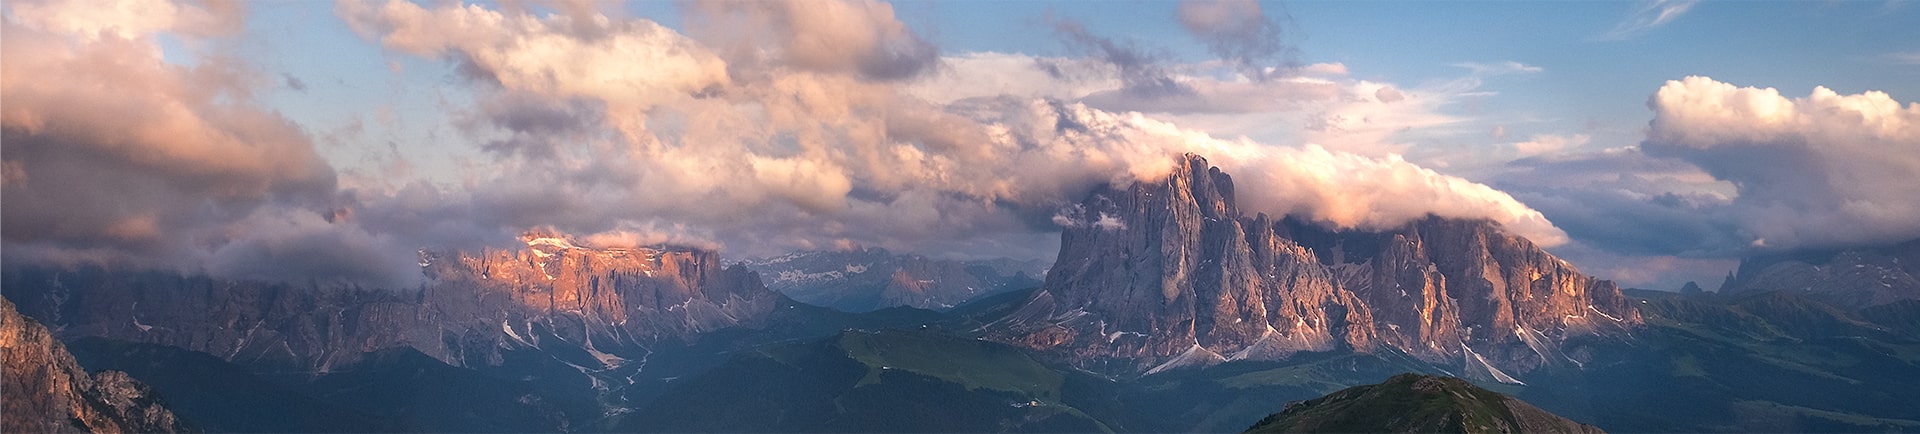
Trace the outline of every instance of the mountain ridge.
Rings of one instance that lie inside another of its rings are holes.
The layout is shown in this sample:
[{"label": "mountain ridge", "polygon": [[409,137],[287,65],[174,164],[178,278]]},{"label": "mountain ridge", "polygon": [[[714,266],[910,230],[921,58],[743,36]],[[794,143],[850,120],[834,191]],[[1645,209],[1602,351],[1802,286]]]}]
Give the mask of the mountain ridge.
[{"label": "mountain ridge", "polygon": [[0,431],[11,432],[184,432],[193,429],[162,404],[151,388],[121,371],[104,371],[88,374],[58,340],[41,324],[18,313],[13,303],[0,297],[0,367],[6,398],[0,410]]},{"label": "mountain ridge", "polygon": [[[303,287],[275,283],[221,280],[156,271],[131,272],[22,268],[5,272],[6,295],[21,305],[24,314],[45,319],[63,337],[95,336],[168,345],[214,354],[225,360],[290,370],[323,372],[372,351],[405,345],[454,366],[500,364],[502,349],[537,346],[534,329],[538,327],[585,348],[633,349],[658,341],[690,341],[707,332],[734,326],[756,326],[773,310],[793,301],[762,286],[757,275],[741,266],[726,267],[713,251],[674,247],[593,249],[576,246],[562,238],[529,236],[523,249],[490,249],[472,253],[421,251],[421,269],[430,281],[413,290]],[[600,362],[618,364],[618,356]]]},{"label": "mountain ridge", "polygon": [[[1064,226],[1061,252],[1043,285],[1019,310],[987,328],[989,338],[1054,354],[1082,368],[1101,366],[1119,375],[1137,375],[1235,360],[1273,360],[1304,351],[1352,350],[1366,352],[1384,345],[1431,362],[1447,363],[1491,380],[1520,382],[1505,371],[1524,373],[1552,365],[1580,365],[1562,343],[1590,337],[1609,338],[1637,325],[1641,317],[1612,282],[1592,278],[1520,237],[1507,234],[1491,221],[1427,217],[1387,231],[1329,230],[1294,219],[1242,214],[1235,203],[1233,179],[1198,155],[1186,154],[1166,179],[1099,188],[1055,219]],[[1112,369],[1109,362],[1117,360],[1128,366]]]}]

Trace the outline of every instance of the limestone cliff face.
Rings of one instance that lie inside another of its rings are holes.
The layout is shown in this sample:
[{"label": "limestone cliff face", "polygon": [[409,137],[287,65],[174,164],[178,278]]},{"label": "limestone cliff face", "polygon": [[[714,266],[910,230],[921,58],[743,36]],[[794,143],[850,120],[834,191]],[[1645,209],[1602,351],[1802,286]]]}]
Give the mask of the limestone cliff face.
[{"label": "limestone cliff face", "polygon": [[[572,342],[586,346],[650,342],[665,339],[689,341],[706,332],[734,326],[757,327],[769,312],[788,300],[763,286],[757,275],[740,266],[726,267],[715,252],[680,248],[597,249],[577,247],[560,238],[534,238],[527,249],[485,252],[481,254],[423,253],[424,271],[439,282],[425,288],[422,306],[462,324],[467,329],[494,332],[480,334],[493,339],[530,341],[531,327],[538,323]],[[449,359],[463,358],[463,354],[424,352]]]},{"label": "limestone cliff face", "polygon": [[153,272],[106,272],[99,270],[21,270],[7,273],[8,297],[20,302],[24,311],[50,323],[64,335],[105,337],[178,346],[248,364],[321,371],[356,360],[363,352],[408,345],[456,366],[500,363],[501,348],[540,346],[535,328],[583,348],[637,346],[662,340],[691,340],[705,332],[733,326],[755,327],[770,311],[788,300],[761,285],[757,276],[741,267],[725,267],[714,252],[672,248],[590,249],[575,246],[561,238],[528,238],[527,248],[468,253],[421,252],[421,265],[431,282],[411,290],[320,288],[218,280]]},{"label": "limestone cliff face", "polygon": [[0,390],[5,392],[4,402],[0,402],[0,432],[17,433],[50,432],[143,433],[187,431],[187,427],[157,400],[146,386],[117,371],[104,371],[90,376],[75,361],[60,342],[54,339],[45,327],[19,314],[12,303],[0,298]]},{"label": "limestone cliff face", "polygon": [[1520,237],[1507,235],[1491,222],[1427,218],[1387,232],[1333,231],[1295,220],[1242,215],[1234,203],[1232,178],[1190,154],[1166,180],[1095,191],[1085,202],[1063,214],[1062,251],[1041,289],[1014,315],[988,327],[991,338],[1059,354],[1081,366],[1149,373],[1176,367],[1245,359],[1283,359],[1300,351],[1400,351],[1431,362],[1479,370],[1491,379],[1512,380],[1505,371],[1523,372],[1571,360],[1559,347],[1567,337],[1609,334],[1637,323],[1640,317],[1612,283],[1588,277]]},{"label": "limestone cliff face", "polygon": [[1496,371],[1525,372],[1573,358],[1563,353],[1561,341],[1575,337],[1612,335],[1638,324],[1641,316],[1611,281],[1592,278],[1520,237],[1505,234],[1491,222],[1428,217],[1387,232],[1333,231],[1291,220],[1276,229],[1308,242],[1341,278],[1341,286],[1362,294],[1377,321],[1382,343],[1432,361],[1463,360],[1472,371],[1481,359],[1491,363]]}]

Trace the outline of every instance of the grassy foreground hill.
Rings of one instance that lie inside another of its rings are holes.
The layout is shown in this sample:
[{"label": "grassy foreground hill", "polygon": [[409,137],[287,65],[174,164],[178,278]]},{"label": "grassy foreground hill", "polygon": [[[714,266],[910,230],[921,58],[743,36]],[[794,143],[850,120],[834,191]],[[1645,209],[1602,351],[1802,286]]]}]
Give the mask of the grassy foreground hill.
[{"label": "grassy foreground hill", "polygon": [[1379,384],[1352,387],[1316,399],[1291,403],[1281,412],[1267,417],[1247,430],[1254,433],[1355,432],[1393,433],[1545,433],[1549,432],[1600,433],[1598,428],[1574,422],[1510,397],[1475,386],[1462,379],[1403,373]]}]

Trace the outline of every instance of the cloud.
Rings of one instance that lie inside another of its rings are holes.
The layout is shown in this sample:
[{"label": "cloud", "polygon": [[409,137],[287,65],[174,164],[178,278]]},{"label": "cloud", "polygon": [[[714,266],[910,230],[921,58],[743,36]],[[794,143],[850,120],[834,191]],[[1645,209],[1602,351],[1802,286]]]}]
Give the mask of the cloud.
[{"label": "cloud", "polygon": [[[252,102],[253,91],[276,83],[225,56],[203,56],[191,66],[166,62],[156,35],[162,32],[192,38],[228,36],[239,29],[244,12],[239,3],[215,1],[191,3],[85,1],[81,2],[10,2],[4,20],[5,63],[0,63],[0,92],[7,102],[0,110],[0,138],[7,146],[3,237],[9,262],[100,262],[133,266],[249,275],[247,266],[207,268],[221,250],[278,233],[253,228],[259,214],[298,215],[307,220],[327,221],[336,208],[336,172],[319,157],[300,126]],[[365,269],[337,269],[348,275]]]},{"label": "cloud", "polygon": [[229,35],[240,30],[244,12],[243,2],[231,0],[215,0],[186,4],[168,1],[116,0],[29,1],[9,2],[10,17],[18,19],[18,24],[47,32],[65,35],[84,42],[96,42],[103,39],[143,39],[160,32],[170,32],[199,37]]},{"label": "cloud", "polygon": [[[1429,214],[1492,219],[1550,246],[1565,237],[1539,213],[1493,188],[1419,167],[1392,153],[1361,154],[1321,145],[1292,146],[1211,135],[1136,111],[1236,114],[1286,112],[1321,118],[1323,131],[1383,132],[1418,124],[1438,98],[1423,90],[1352,79],[1341,65],[1309,65],[1286,77],[1220,79],[1208,72],[1245,66],[1229,61],[1197,66],[1168,64],[1149,51],[1060,25],[1086,58],[972,55],[947,58],[896,18],[886,3],[852,0],[830,3],[712,2],[687,5],[688,34],[584,2],[483,5],[343,1],[334,8],[354,31],[393,54],[446,62],[473,104],[448,107],[457,137],[472,146],[457,158],[461,179],[441,184],[403,178],[342,185],[301,127],[253,103],[252,92],[292,83],[210,55],[190,67],[162,60],[156,33],[191,34],[242,16],[224,9],[173,5],[172,14],[94,5],[105,18],[85,21],[61,3],[18,3],[6,19],[4,87],[6,252],[11,259],[124,262],[234,277],[403,287],[418,277],[413,250],[510,245],[529,229],[569,234],[587,245],[620,247],[668,243],[723,248],[738,256],[860,245],[964,256],[1050,257],[1058,237],[1053,218],[1099,185],[1156,180],[1170,172],[1180,153],[1198,152],[1241,178],[1248,212],[1291,213],[1339,227],[1388,227]],[[1165,84],[1184,96],[1154,101],[1116,96]],[[968,83],[965,89],[930,89],[941,80]],[[1098,218],[1091,223],[1118,229],[1126,222]],[[1020,65],[998,75],[994,65]],[[1021,83],[1039,76],[1045,87]]]},{"label": "cloud", "polygon": [[299,91],[305,91],[307,88],[307,84],[302,80],[290,74],[282,74],[283,81],[284,86],[292,90]]},{"label": "cloud", "polygon": [[1452,66],[1469,69],[1475,76],[1491,76],[1513,74],[1531,74],[1544,72],[1544,68],[1513,61],[1505,61],[1496,63],[1485,63],[1467,62],[1457,63]]},{"label": "cloud", "polygon": [[[1240,178],[1267,187],[1259,191],[1243,191],[1243,200],[1270,214],[1296,214],[1336,225],[1372,229],[1386,229],[1426,214],[1457,218],[1484,218],[1500,223],[1508,230],[1549,248],[1568,241],[1566,235],[1542,214],[1505,193],[1485,185],[1447,175],[1407,162],[1396,155],[1381,159],[1334,152],[1310,144],[1305,150],[1270,153],[1270,161],[1252,161],[1249,168],[1239,170]],[[1291,173],[1266,172],[1295,170]]]},{"label": "cloud", "polygon": [[647,20],[623,20],[593,27],[595,31],[582,34],[574,15],[552,15],[543,19],[526,12],[512,13],[486,9],[478,5],[442,5],[430,10],[410,2],[394,1],[376,5],[369,2],[340,1],[335,9],[357,33],[377,39],[388,49],[425,57],[455,58],[469,77],[509,90],[559,99],[588,98],[603,102],[609,115],[628,123],[621,129],[629,134],[629,140],[640,141],[639,132],[653,107],[692,99],[700,92],[730,83],[727,64],[703,46],[674,31]]},{"label": "cloud", "polygon": [[1127,227],[1126,223],[1118,216],[1110,215],[1101,212],[1099,218],[1094,221],[1092,225],[1097,228],[1110,231],[1125,230]]},{"label": "cloud", "polygon": [[580,240],[583,245],[593,248],[635,248],[665,245],[689,247],[716,250],[722,247],[710,234],[701,234],[701,230],[690,227],[683,223],[670,224],[655,222],[626,222],[613,229],[584,236]]},{"label": "cloud", "polygon": [[1265,145],[1247,140],[1224,140],[1135,114],[1114,114],[1077,106],[1062,106],[1061,112],[1073,114],[1073,130],[1089,135],[1067,134],[1073,140],[1104,144],[1106,155],[1126,155],[1131,180],[1151,180],[1164,176],[1171,167],[1164,162],[1176,152],[1196,152],[1237,177],[1241,204],[1249,211],[1279,215],[1292,214],[1340,227],[1384,229],[1430,214],[1462,218],[1486,218],[1503,224],[1506,228],[1550,247],[1566,241],[1565,235],[1538,212],[1491,187],[1439,173],[1408,162],[1396,155],[1379,158],[1334,151],[1315,145],[1297,147]]},{"label": "cloud", "polygon": [[1284,41],[1286,30],[1280,23],[1266,16],[1261,4],[1254,0],[1183,0],[1177,8],[1178,20],[1187,31],[1205,44],[1211,53],[1234,66],[1243,76],[1255,80],[1264,80],[1284,71],[1298,66],[1298,49]]},{"label": "cloud", "polygon": [[688,3],[691,32],[722,52],[738,67],[764,69],[775,65],[829,73],[855,73],[865,78],[887,80],[909,78],[934,69],[939,59],[938,49],[895,18],[892,6],[887,3],[868,0],[845,0],[805,2],[738,0],[704,0]]},{"label": "cloud", "polygon": [[1777,249],[1838,246],[1893,242],[1920,237],[1920,184],[1905,181],[1920,175],[1920,104],[1905,105],[1876,90],[1847,96],[1819,86],[1806,97],[1789,98],[1770,88],[1740,87],[1705,77],[1695,76],[1668,82],[1648,102],[1655,115],[1643,147],[1648,155],[1683,159],[1738,187],[1728,213],[1751,245]]},{"label": "cloud", "polygon": [[417,247],[407,245],[390,235],[371,233],[359,226],[326,220],[314,213],[280,209],[269,209],[252,214],[229,229],[234,241],[218,246],[207,260],[206,271],[221,277],[327,285],[362,285],[378,288],[404,288],[422,281],[415,254]]},{"label": "cloud", "polygon": [[1908,52],[1903,52],[1889,53],[1881,57],[1888,62],[1901,65],[1920,65],[1920,51],[1912,51]]},{"label": "cloud", "polygon": [[1040,58],[1014,54],[986,53],[946,57],[944,71],[909,83],[905,93],[939,105],[970,98],[989,98],[1001,95],[1045,97],[1084,103],[1097,109],[1115,112],[1137,111],[1190,128],[1207,131],[1223,137],[1248,136],[1267,143],[1315,143],[1331,149],[1378,157],[1415,150],[1404,136],[1411,132],[1422,134],[1468,134],[1465,130],[1454,131],[1447,129],[1468,119],[1442,112],[1448,106],[1479,91],[1480,81],[1472,76],[1417,88],[1403,88],[1390,83],[1354,79],[1342,64],[1315,64],[1296,69],[1292,75],[1265,80],[1223,79],[1211,72],[1223,67],[1219,64],[1165,64],[1166,72],[1187,89],[1185,94],[1144,96],[1129,92],[1117,72],[1101,62],[1077,58]]},{"label": "cloud", "polygon": [[1530,140],[1512,144],[1517,158],[1531,157],[1562,152],[1583,146],[1591,141],[1591,136],[1586,134],[1560,135],[1543,134],[1533,136]]},{"label": "cloud", "polygon": [[1493,94],[1482,87],[1488,77],[1544,72],[1544,68],[1513,61],[1455,64],[1468,71],[1465,76],[1409,88],[1390,83],[1357,79],[1340,63],[1311,64],[1287,70],[1288,74],[1255,78],[1242,75],[1230,59],[1183,63],[1173,62],[1152,46],[1095,35],[1071,20],[1049,19],[1076,57],[1045,57],[998,53],[971,53],[944,58],[942,71],[910,82],[906,93],[940,105],[966,98],[1006,95],[1047,97],[1079,102],[1102,110],[1118,112],[1136,111],[1223,137],[1247,136],[1266,143],[1317,144],[1330,149],[1378,157],[1398,153],[1429,164],[1442,164],[1447,156],[1463,153],[1458,147],[1415,147],[1420,142],[1458,143],[1461,137],[1480,133],[1461,127],[1478,119],[1455,114],[1459,101],[1473,102]]},{"label": "cloud", "polygon": [[1603,40],[1620,40],[1632,38],[1669,23],[1691,10],[1700,1],[1696,0],[1640,0],[1627,17],[1617,24],[1614,28],[1598,37]]},{"label": "cloud", "polygon": [[1635,146],[1591,151],[1570,151],[1528,156],[1507,162],[1486,175],[1493,186],[1509,193],[1538,210],[1585,248],[1600,249],[1615,255],[1678,255],[1692,257],[1731,257],[1743,253],[1746,241],[1739,234],[1739,228],[1727,220],[1731,215],[1726,206],[1736,194],[1732,184],[1714,178],[1693,164],[1678,159],[1650,156]]},{"label": "cloud", "polygon": [[473,138],[483,141],[481,148],[487,151],[507,155],[516,155],[535,160],[553,159],[570,143],[576,143],[596,138],[601,131],[597,128],[606,117],[605,104],[597,104],[585,98],[548,98],[528,92],[507,91],[479,102],[477,109],[458,121],[461,130]]},{"label": "cloud", "polygon": [[[506,79],[482,81],[480,110],[468,117],[507,136],[566,136],[596,129],[619,132],[540,143],[538,153],[496,152],[493,173],[514,173],[510,178],[477,181],[458,194],[429,189],[411,194],[451,202],[432,211],[504,228],[546,226],[572,233],[600,233],[638,225],[720,242],[741,255],[854,243],[908,251],[931,250],[1044,256],[1055,213],[1101,183],[1127,183],[1164,176],[1180,152],[1199,152],[1272,188],[1249,202],[1275,214],[1293,212],[1339,226],[1389,226],[1430,213],[1495,219],[1551,245],[1562,237],[1533,210],[1490,188],[1427,170],[1394,157],[1366,157],[1315,147],[1277,147],[1250,141],[1227,141],[1135,114],[1095,108],[1104,92],[1156,86],[1173,77],[1156,56],[1133,46],[1089,34],[1075,23],[1059,21],[1056,28],[1092,60],[983,54],[941,60],[944,70],[905,82],[858,67],[859,61],[796,64],[782,52],[793,50],[788,41],[813,38],[814,25],[772,26],[785,34],[732,37],[693,31],[697,39],[683,39],[641,19],[611,21],[599,39],[566,33],[568,17],[447,5],[428,10],[404,4],[340,6],[339,10],[396,51],[477,66],[481,77],[533,76],[532,72],[501,72],[515,65],[541,65],[545,52],[588,50],[592,59],[644,59],[633,64],[718,65],[684,70],[727,72],[691,86],[680,74],[661,74],[621,63],[604,64],[597,79],[629,86],[570,90]],[[1401,104],[1420,98],[1385,85],[1298,77],[1258,84],[1200,81],[1190,90],[1224,105],[1242,93],[1246,104],[1355,98]],[[784,5],[720,3],[689,8],[690,21],[712,24],[740,20],[794,19]],[[845,16],[807,18],[824,22],[889,23],[872,15],[882,9],[852,3],[817,9]],[[419,229],[435,220],[378,210],[365,219]],[[656,90],[642,110],[621,110],[627,88]],[[599,46],[595,41],[623,38],[648,44]],[[1320,67],[1317,73],[1342,74],[1344,68]],[[944,81],[970,83],[964,86],[928,85]],[[409,40],[448,41],[421,46]],[[458,39],[424,35],[462,34]],[[619,50],[645,50],[639,57]]]},{"label": "cloud", "polygon": [[[1168,55],[1163,51],[1142,46],[1132,41],[1124,41],[1096,35],[1079,22],[1067,19],[1054,19],[1049,22],[1068,48],[1113,69],[1119,78],[1122,86],[1118,91],[1129,98],[1152,99],[1186,96],[1194,91],[1175,77],[1165,64]],[[1056,63],[1040,63],[1059,79],[1063,75],[1060,71],[1063,67]]]},{"label": "cloud", "polygon": [[1120,88],[1122,84],[1117,75],[1105,74],[1100,64],[1079,59],[1060,57],[1038,57],[1022,54],[982,52],[956,54],[942,60],[943,68],[936,72],[905,83],[904,92],[933,104],[949,104],[961,99],[1004,96],[1076,100],[1092,93]]},{"label": "cloud", "polygon": [[[1400,102],[1409,95],[1389,85],[1374,83],[1360,85],[1365,89],[1347,89],[1352,83],[1341,64],[1316,64],[1302,69],[1300,75],[1263,81],[1223,80],[1208,75],[1199,65],[1159,64],[1155,79],[1178,84],[1171,90],[1143,90],[1129,85],[1121,72],[1106,61],[1064,57],[1037,57],[1017,54],[971,53],[944,59],[944,71],[908,83],[907,93],[933,103],[944,104],[967,98],[1003,96],[1043,97],[1083,102],[1104,110],[1178,114],[1238,114],[1304,110],[1321,103],[1362,99],[1371,102]],[[1349,95],[1350,91],[1367,93]]]}]

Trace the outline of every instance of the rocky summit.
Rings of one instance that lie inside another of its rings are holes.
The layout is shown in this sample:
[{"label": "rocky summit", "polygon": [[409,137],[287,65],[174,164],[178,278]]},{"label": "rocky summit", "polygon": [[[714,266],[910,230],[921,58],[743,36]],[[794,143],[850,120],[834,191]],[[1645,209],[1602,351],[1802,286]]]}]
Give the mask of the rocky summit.
[{"label": "rocky summit", "polygon": [[1084,369],[1120,375],[1145,374],[1235,360],[1281,360],[1301,352],[1348,351],[1401,353],[1481,379],[1519,383],[1518,375],[1548,366],[1582,364],[1586,355],[1574,349],[1585,339],[1619,336],[1642,320],[1613,282],[1591,278],[1523,238],[1505,233],[1495,222],[1430,217],[1382,231],[1329,229],[1296,219],[1243,214],[1236,205],[1232,178],[1199,156],[1187,154],[1165,180],[1099,188],[1055,220],[1065,226],[1060,254],[1041,287],[1012,314],[986,327],[988,338],[1046,352]]},{"label": "rocky summit", "polygon": [[127,433],[181,432],[189,430],[169,409],[162,405],[147,386],[118,371],[104,371],[89,375],[43,325],[18,313],[12,303],[0,298],[0,374],[0,389],[6,392],[4,402],[0,402],[0,432],[18,433],[80,432]]},{"label": "rocky summit", "polygon": [[65,336],[94,336],[175,346],[208,353],[243,364],[322,372],[356,360],[364,353],[403,345],[456,366],[499,365],[502,348],[541,346],[538,335],[554,335],[612,364],[619,361],[597,350],[669,340],[688,341],[705,332],[733,326],[753,326],[788,299],[762,286],[757,275],[740,266],[725,267],[715,252],[671,247],[597,249],[577,246],[564,237],[529,236],[524,247],[476,252],[420,252],[420,266],[428,281],[418,288],[400,290],[320,287],[220,280],[161,272],[103,272],[99,270],[26,269],[7,273],[5,285],[24,313],[42,319]]}]

